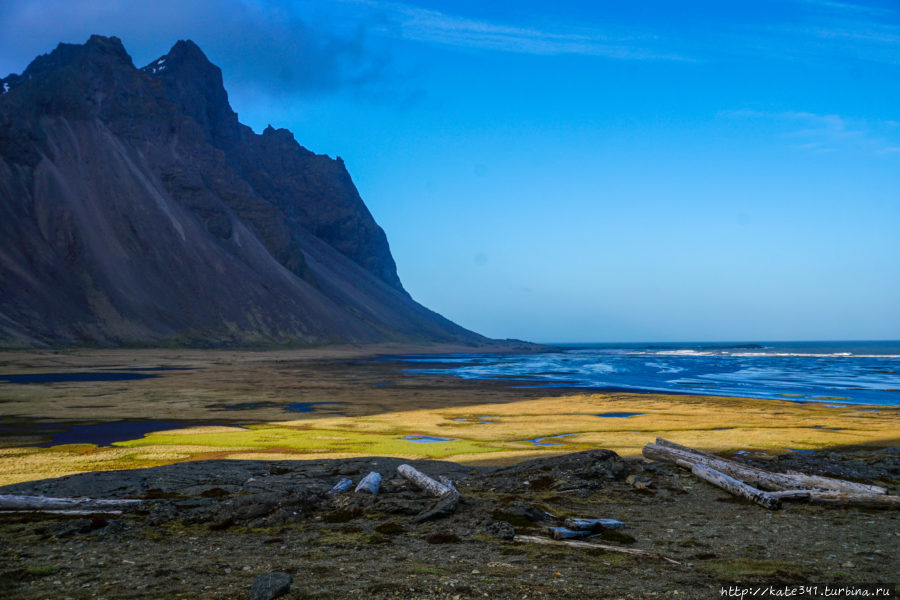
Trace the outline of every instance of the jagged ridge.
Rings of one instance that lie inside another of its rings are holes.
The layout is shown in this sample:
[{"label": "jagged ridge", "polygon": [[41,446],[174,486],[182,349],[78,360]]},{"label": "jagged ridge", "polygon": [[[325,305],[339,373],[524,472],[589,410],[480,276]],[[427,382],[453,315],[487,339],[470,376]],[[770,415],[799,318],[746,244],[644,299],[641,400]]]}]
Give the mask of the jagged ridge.
[{"label": "jagged ridge", "polygon": [[299,145],[289,131],[269,127],[260,135],[240,123],[229,103],[220,72],[192,41],[178,41],[169,53],[139,71],[117,38],[94,36],[84,45],[61,44],[51,54],[38,57],[23,73],[0,80],[0,342],[6,345],[67,344],[302,344],[340,342],[423,341],[479,343],[485,340],[415,303],[401,286],[385,235],[364,205],[342,161],[313,153]]}]

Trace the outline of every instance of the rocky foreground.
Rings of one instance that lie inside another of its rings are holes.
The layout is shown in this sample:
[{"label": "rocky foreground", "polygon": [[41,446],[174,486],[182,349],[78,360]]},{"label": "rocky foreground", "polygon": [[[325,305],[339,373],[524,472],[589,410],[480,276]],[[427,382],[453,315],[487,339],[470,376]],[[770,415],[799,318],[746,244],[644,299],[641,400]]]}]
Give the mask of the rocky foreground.
[{"label": "rocky foreground", "polygon": [[[427,475],[450,477],[461,493],[459,504],[449,508],[396,474],[402,460],[389,458],[295,461],[202,461],[132,471],[100,472],[5,487],[0,493],[65,497],[136,498],[147,500],[137,510],[119,515],[66,516],[10,513],[0,515],[0,596],[14,598],[271,598],[280,593],[284,598],[594,598],[719,597],[721,585],[764,582],[781,585],[877,583],[900,571],[900,527],[897,512],[793,505],[776,512],[739,501],[672,465],[622,458],[608,450],[594,450],[505,467],[473,468],[438,460],[411,463]],[[750,458],[777,472],[789,469],[886,485],[895,494],[900,480],[900,448]],[[660,557],[628,555],[596,549],[549,546],[522,541],[521,535],[543,536],[566,517],[603,517],[625,521],[625,529],[599,529],[586,541],[648,551]],[[384,477],[379,494],[327,493],[342,476],[358,481],[372,470]]]}]

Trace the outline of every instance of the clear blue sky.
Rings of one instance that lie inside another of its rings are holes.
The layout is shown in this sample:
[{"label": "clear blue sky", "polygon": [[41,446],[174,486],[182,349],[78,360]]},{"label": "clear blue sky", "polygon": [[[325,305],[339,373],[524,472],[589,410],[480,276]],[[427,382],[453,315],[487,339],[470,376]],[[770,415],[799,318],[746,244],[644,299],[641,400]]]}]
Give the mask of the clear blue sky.
[{"label": "clear blue sky", "polygon": [[546,341],[900,339],[900,1],[803,0],[711,2],[520,2],[510,3],[359,0],[279,3],[235,0],[159,1],[16,0],[0,5],[0,72],[20,72],[34,55],[49,51],[58,41],[83,42],[92,32],[120,36],[139,67],[165,52],[177,38],[193,38],[223,70],[233,105],[243,121],[259,131],[269,123],[291,129],[302,144],[317,152],[343,156],[370,210],[386,231],[405,286],[423,304],[484,335]]}]

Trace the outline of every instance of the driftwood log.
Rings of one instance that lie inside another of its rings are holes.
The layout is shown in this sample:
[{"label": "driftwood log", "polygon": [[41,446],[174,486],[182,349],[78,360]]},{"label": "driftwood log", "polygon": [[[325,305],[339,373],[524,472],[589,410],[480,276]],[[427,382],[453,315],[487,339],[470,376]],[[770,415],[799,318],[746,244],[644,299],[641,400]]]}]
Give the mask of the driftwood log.
[{"label": "driftwood log", "polygon": [[778,509],[781,505],[780,499],[771,495],[770,493],[760,490],[718,471],[700,464],[694,464],[691,470],[693,474],[702,479],[725,490],[734,495],[745,498],[768,509]]},{"label": "driftwood log", "polygon": [[678,565],[682,563],[658,554],[636,549],[574,540],[556,540],[549,538],[536,536],[516,535],[513,539],[513,541],[524,543],[533,543],[549,545],[564,546],[586,549],[595,549],[660,559],[667,562]]},{"label": "driftwood log", "polygon": [[452,481],[448,476],[444,475],[440,475],[437,480],[442,484],[447,487],[452,491],[459,493]]},{"label": "driftwood log", "polygon": [[345,492],[349,490],[353,486],[353,482],[351,479],[344,477],[339,480],[327,493],[328,495]]},{"label": "driftwood log", "polygon": [[400,475],[421,489],[436,497],[442,497],[449,493],[454,492],[451,488],[422,473],[410,465],[404,464],[398,467],[397,470]]},{"label": "driftwood log", "polygon": [[691,449],[683,449],[655,444],[647,444],[643,450],[643,456],[649,459],[670,462],[689,469],[698,464],[708,467],[764,490],[787,490],[815,488],[839,492],[881,494],[886,493],[886,489],[882,487],[817,477],[815,485],[811,485],[805,476],[801,477],[796,475],[769,472],[763,469],[710,455],[694,453]]},{"label": "driftwood log", "polygon": [[363,492],[375,495],[377,494],[380,487],[382,476],[378,473],[373,471],[366,475],[357,486],[354,491],[355,493],[359,493]]},{"label": "driftwood log", "polygon": [[892,495],[860,494],[848,494],[840,493],[812,491],[809,496],[809,502],[812,504],[817,504],[833,506],[850,506],[879,509],[900,509],[900,496]]},{"label": "driftwood log", "polygon": [[[661,456],[660,460],[677,463],[678,459],[691,464],[699,463],[764,489],[771,490],[816,489],[861,494],[884,494],[888,491],[884,487],[819,476],[811,476],[791,470],[784,474],[767,471],[758,467],[747,465],[663,439],[657,437],[655,445],[649,444],[651,453]],[[668,449],[662,451],[658,448]]]},{"label": "driftwood log", "polygon": [[64,498],[33,496],[0,495],[0,511],[23,512],[39,512],[43,513],[80,515],[101,513],[106,514],[121,514],[122,511],[139,507],[145,501],[137,499],[104,499],[82,498]]},{"label": "driftwood log", "polygon": [[775,491],[769,492],[770,495],[781,500],[795,501],[802,500],[808,500],[811,494],[815,490],[808,490],[799,489],[795,490],[791,490]]},{"label": "driftwood log", "polygon": [[593,531],[587,529],[579,530],[562,527],[553,526],[547,528],[548,532],[552,538],[557,540],[581,538],[587,537],[593,534]]},{"label": "driftwood log", "polygon": [[625,527],[625,523],[616,519],[604,518],[567,518],[564,523],[567,528],[578,530],[596,531],[606,529],[617,529]]}]

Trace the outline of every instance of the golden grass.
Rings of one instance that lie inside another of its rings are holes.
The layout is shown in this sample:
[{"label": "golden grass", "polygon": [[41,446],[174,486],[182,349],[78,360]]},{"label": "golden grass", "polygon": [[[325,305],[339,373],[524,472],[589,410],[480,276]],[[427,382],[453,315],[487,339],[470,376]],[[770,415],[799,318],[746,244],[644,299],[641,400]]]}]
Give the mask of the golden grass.
[{"label": "golden grass", "polygon": [[[128,382],[102,382],[37,385],[0,384],[0,417],[26,423],[31,419],[99,421],[138,419],[228,422],[245,426],[204,425],[154,433],[112,446],[0,447],[0,485],[86,471],[136,468],[204,458],[259,459],[339,458],[374,455],[444,459],[469,464],[508,464],[532,458],[594,448],[608,448],[626,456],[638,456],[643,445],[659,437],[716,452],[755,450],[771,453],[852,445],[899,445],[900,407],[834,406],[815,403],[681,395],[633,394],[574,394],[563,391],[517,389],[494,383],[405,376],[387,362],[316,361],[302,353],[173,352],[159,351],[0,354],[0,364],[6,372],[97,370],[133,366],[178,366],[191,370],[158,372],[159,378]],[[284,408],[293,402],[340,402],[317,406],[311,413],[289,413]],[[413,443],[400,439],[407,435],[427,435],[453,439],[443,443]],[[593,415],[609,412],[645,413],[627,418],[604,418]],[[31,437],[7,438],[7,445],[41,441],[33,431]],[[538,446],[526,440],[574,433],[545,441],[555,446]],[[227,410],[261,402],[259,409]],[[375,385],[389,379],[395,386]]]},{"label": "golden grass", "polygon": [[[117,443],[112,447],[98,447],[88,444],[33,448],[0,448],[0,483],[4,484],[94,470],[127,469],[214,456],[235,459],[276,459],[339,458],[375,455],[445,459],[471,464],[508,464],[540,456],[597,448],[608,448],[627,456],[639,455],[643,445],[659,437],[714,451],[754,450],[780,454],[788,449],[818,449],[837,445],[896,444],[900,410],[890,407],[844,407],[730,398],[628,394],[581,394],[498,404],[487,404],[441,409],[395,411],[361,417],[314,417],[240,427],[204,426],[150,433],[142,438]],[[408,435],[429,435],[454,439],[437,443],[415,443],[402,439]],[[605,412],[641,412],[646,414],[623,418],[605,418],[592,415]],[[544,438],[555,446],[538,446],[526,440]],[[565,437],[551,438],[563,434],[576,434]]]}]

